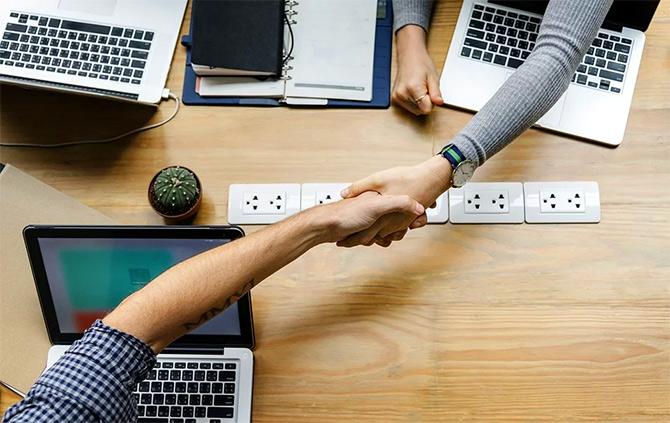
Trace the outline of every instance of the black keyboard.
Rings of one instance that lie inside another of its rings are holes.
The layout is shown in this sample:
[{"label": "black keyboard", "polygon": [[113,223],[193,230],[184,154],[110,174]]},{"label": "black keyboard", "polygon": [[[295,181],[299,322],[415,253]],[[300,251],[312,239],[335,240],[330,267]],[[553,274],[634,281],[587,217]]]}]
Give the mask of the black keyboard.
[{"label": "black keyboard", "polygon": [[[474,4],[467,30],[460,52],[461,56],[509,68],[516,69],[526,60],[534,48],[542,18],[514,11],[495,7],[488,4]],[[633,40],[624,37],[608,34],[601,31],[594,40],[572,78],[572,82],[578,84],[597,89],[617,93],[621,93]]]},{"label": "black keyboard", "polygon": [[12,11],[0,42],[0,65],[29,69],[33,69],[47,73],[53,73],[139,85],[142,80],[154,36],[153,32],[140,29],[103,25],[62,19]]},{"label": "black keyboard", "polygon": [[138,422],[167,423],[221,423],[233,419],[235,415],[237,383],[238,379],[238,363],[231,361],[199,361],[159,360],[146,379],[137,385],[133,394],[138,410]]}]

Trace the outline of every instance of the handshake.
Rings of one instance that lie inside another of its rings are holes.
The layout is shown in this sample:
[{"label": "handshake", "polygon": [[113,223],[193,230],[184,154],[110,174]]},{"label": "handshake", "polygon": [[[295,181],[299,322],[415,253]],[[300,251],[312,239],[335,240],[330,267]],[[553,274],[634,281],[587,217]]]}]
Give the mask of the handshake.
[{"label": "handshake", "polygon": [[425,212],[426,208],[433,206],[437,198],[451,186],[451,164],[441,156],[436,156],[418,165],[406,167],[398,167],[379,172],[352,184],[342,192],[342,201],[314,208],[306,212],[310,222],[318,233],[318,242],[335,242],[342,247],[352,247],[360,245],[370,246],[374,244],[387,248],[394,241],[403,239],[408,230],[426,226],[427,220]]}]

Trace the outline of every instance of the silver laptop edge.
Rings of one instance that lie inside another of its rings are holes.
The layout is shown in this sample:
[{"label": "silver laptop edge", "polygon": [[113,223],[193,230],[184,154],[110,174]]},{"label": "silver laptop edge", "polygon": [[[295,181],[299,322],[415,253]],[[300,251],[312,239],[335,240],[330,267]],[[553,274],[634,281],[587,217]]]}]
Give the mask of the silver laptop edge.
[{"label": "silver laptop edge", "polygon": [[[167,78],[186,6],[187,0],[111,0],[9,0],[0,3],[0,31],[4,34],[9,23],[20,25],[19,21],[11,16],[12,13],[25,14],[32,17],[44,17],[112,27],[122,27],[145,33],[151,31],[154,35],[150,41],[151,45],[141,78],[123,78],[133,80],[138,83],[115,81],[110,78],[104,80],[87,76],[92,72],[60,73],[33,68],[10,66],[4,63],[0,64],[0,83],[101,97],[118,100],[154,104],[160,102]],[[33,27],[38,22],[31,19],[26,24]],[[40,35],[33,33],[25,33],[31,37]],[[22,51],[28,55],[32,52]],[[49,56],[40,54],[41,58]],[[61,47],[47,45],[46,47]]]},{"label": "silver laptop edge", "polygon": [[[549,111],[537,122],[535,126],[613,146],[619,145],[623,140],[646,36],[642,31],[624,27],[621,32],[600,29],[604,33],[629,38],[633,40],[621,93],[616,93],[571,83],[567,91]],[[480,110],[515,70],[503,67],[460,56],[461,50],[475,2],[486,5],[488,1],[464,0],[440,79],[440,87],[446,104],[460,108],[475,111]],[[536,14],[495,4],[490,4],[497,9],[519,12],[531,16],[542,17]]]}]

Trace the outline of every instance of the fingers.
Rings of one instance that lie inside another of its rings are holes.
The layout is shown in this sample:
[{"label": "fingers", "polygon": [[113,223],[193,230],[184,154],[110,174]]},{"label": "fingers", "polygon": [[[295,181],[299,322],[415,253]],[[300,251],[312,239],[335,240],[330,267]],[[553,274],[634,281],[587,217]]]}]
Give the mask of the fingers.
[{"label": "fingers", "polygon": [[439,81],[437,77],[436,73],[431,73],[428,77],[428,91],[430,98],[431,102],[436,105],[443,105],[444,101],[441,95],[439,84]]},{"label": "fingers", "polygon": [[376,179],[374,175],[371,175],[354,183],[340,192],[340,194],[343,199],[349,198],[356,197],[365,192],[370,191],[376,191],[377,189]]},{"label": "fingers", "polygon": [[427,215],[424,213],[416,219],[410,224],[409,229],[417,229],[422,227],[426,225],[427,223]]},{"label": "fingers", "polygon": [[379,217],[392,213],[400,213],[414,215],[417,217],[421,216],[425,211],[423,205],[406,195],[380,195],[375,199],[374,210]]}]

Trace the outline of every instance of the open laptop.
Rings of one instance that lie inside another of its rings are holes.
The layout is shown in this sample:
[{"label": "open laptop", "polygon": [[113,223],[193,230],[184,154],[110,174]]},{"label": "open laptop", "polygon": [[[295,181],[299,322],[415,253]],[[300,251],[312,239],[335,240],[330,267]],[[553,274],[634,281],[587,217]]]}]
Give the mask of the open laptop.
[{"label": "open laptop", "polygon": [[[49,338],[53,345],[48,352],[47,368],[55,363],[95,320],[102,317],[129,295],[175,264],[202,252],[242,237],[244,232],[236,227],[212,227],[42,226],[30,226],[24,229],[24,237]],[[250,298],[248,294],[221,314],[173,343],[158,356],[158,362],[147,378],[136,387],[134,397],[138,405],[139,422],[249,422],[251,412],[254,338]]]},{"label": "open laptop", "polygon": [[3,0],[0,5],[0,82],[4,83],[146,103],[158,103],[161,99],[187,0]]},{"label": "open laptop", "polygon": [[[660,0],[621,1],[615,0],[603,25],[579,66],[567,91],[549,111],[537,122],[536,126],[614,146],[619,145],[623,139],[645,40],[645,32]],[[505,81],[524,61],[533,49],[548,1],[482,0],[464,0],[440,80],[441,90],[446,104],[478,112]]]}]

